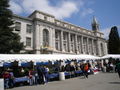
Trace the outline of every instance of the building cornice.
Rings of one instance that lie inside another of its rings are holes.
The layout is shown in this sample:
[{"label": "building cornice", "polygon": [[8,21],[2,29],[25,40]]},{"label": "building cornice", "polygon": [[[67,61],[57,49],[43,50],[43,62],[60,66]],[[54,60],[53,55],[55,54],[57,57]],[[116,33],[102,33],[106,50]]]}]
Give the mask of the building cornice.
[{"label": "building cornice", "polygon": [[99,39],[100,38],[104,38],[101,36],[104,35],[102,32],[89,30],[79,26],[77,26],[73,24],[63,21],[57,19],[56,18],[54,22],[52,22],[38,18],[35,18],[31,19],[30,16],[31,16],[36,13],[42,13],[43,15],[47,15],[52,17],[55,18],[54,16],[40,11],[35,10],[29,17],[26,17],[19,16],[15,14],[13,14],[13,17],[19,18],[24,20],[33,21],[31,22],[38,21],[42,21],[40,22],[45,23],[49,25],[49,24],[55,26],[53,27],[58,27],[63,29],[68,30],[69,33],[69,31],[82,34],[91,36],[92,37],[96,37],[97,32],[99,36],[100,35]]},{"label": "building cornice", "polygon": [[69,29],[69,28],[58,25],[54,23],[43,20],[38,18],[34,18],[33,21],[39,21],[46,24],[54,25],[55,28],[58,27],[62,29],[60,30],[65,29],[67,33],[68,32],[70,31],[74,33],[74,34],[77,33],[83,34],[83,35],[87,37],[87,36],[95,38],[96,36],[93,34],[96,32],[92,32],[93,35],[88,34],[89,31],[87,30],[86,29],[87,33],[82,31],[82,30]]},{"label": "building cornice", "polygon": [[37,13],[37,12],[42,14],[45,15],[50,16],[54,18],[56,17],[52,15],[41,11],[35,10],[33,13],[28,16],[29,17],[30,17],[36,13]]},{"label": "building cornice", "polygon": [[[77,26],[73,24],[63,21],[56,19],[55,18],[55,22],[58,21],[63,23],[64,24],[65,24],[75,27],[74,29],[71,29],[67,27],[59,25],[58,24],[47,21],[37,18],[32,19],[28,17],[25,17],[19,16],[15,14],[13,14],[13,17],[16,17],[22,19],[31,21],[38,20],[42,21],[42,22],[50,24],[61,27],[62,28],[71,30],[79,32],[77,31],[81,31],[80,32],[84,31],[85,32],[96,33],[95,31],[89,30],[79,26]],[[44,12],[37,11],[37,10],[33,12],[30,16],[35,13],[38,12],[42,13]],[[99,34],[105,35],[101,32],[97,31],[97,33],[101,33]],[[47,15],[46,14],[46,13],[43,14]],[[48,15],[49,15],[49,14],[48,13]],[[54,17],[54,16],[53,15],[53,17]],[[80,30],[78,30],[78,29],[79,29]]]},{"label": "building cornice", "polygon": [[13,19],[14,17],[25,20],[32,21],[32,19],[30,18],[25,17],[16,15],[17,14],[13,14]]}]

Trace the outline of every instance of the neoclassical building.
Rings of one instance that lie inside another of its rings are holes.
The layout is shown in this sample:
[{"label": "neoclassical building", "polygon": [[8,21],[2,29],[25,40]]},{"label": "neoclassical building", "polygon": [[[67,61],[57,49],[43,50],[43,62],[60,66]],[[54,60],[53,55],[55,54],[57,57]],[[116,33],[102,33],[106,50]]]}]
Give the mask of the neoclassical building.
[{"label": "neoclassical building", "polygon": [[26,18],[27,17],[22,17],[17,15],[13,15],[13,18],[15,23],[15,27],[14,32],[18,33],[21,37],[21,42],[23,42],[26,47],[25,48],[26,51],[32,51],[32,53],[39,54],[45,53],[48,54],[88,54],[93,55],[102,56],[107,54],[107,43],[105,39],[103,38],[104,34],[99,31],[99,25],[96,19],[97,18],[93,18],[92,25],[91,23],[92,29],[93,30],[88,30],[84,28],[71,24],[67,22],[62,21],[57,19],[52,15],[39,11],[35,10],[31,15]]}]

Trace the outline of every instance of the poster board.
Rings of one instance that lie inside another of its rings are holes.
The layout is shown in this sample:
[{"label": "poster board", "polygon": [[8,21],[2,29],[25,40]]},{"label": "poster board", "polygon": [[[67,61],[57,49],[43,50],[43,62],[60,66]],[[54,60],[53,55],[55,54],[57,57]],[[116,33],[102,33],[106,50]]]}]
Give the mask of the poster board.
[{"label": "poster board", "polygon": [[4,79],[0,79],[0,90],[4,90]]}]

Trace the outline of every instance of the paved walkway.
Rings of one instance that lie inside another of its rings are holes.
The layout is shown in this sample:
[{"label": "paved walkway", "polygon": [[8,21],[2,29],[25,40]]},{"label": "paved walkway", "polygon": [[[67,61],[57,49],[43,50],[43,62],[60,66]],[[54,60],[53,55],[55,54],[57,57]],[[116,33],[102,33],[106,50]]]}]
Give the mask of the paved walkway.
[{"label": "paved walkway", "polygon": [[11,89],[6,89],[9,90],[120,90],[120,79],[118,77],[117,73],[101,73],[94,75],[90,75],[88,79],[83,78],[83,76],[75,78],[68,79],[64,81],[58,81],[50,82],[46,85],[29,86],[27,86],[18,87]]}]

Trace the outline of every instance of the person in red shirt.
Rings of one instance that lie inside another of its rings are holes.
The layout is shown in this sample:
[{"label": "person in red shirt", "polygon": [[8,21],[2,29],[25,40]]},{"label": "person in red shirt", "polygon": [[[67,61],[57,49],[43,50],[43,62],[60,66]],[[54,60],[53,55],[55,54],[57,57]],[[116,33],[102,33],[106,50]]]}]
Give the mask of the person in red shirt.
[{"label": "person in red shirt", "polygon": [[9,88],[9,83],[11,76],[9,72],[7,71],[6,70],[3,74],[4,82],[4,86],[5,88]]},{"label": "person in red shirt", "polygon": [[88,72],[89,68],[87,62],[84,66],[84,73],[86,78],[88,78]]},{"label": "person in red shirt", "polygon": [[33,85],[34,81],[33,78],[34,80],[34,72],[32,68],[30,71],[29,69],[29,81],[30,85]]}]

